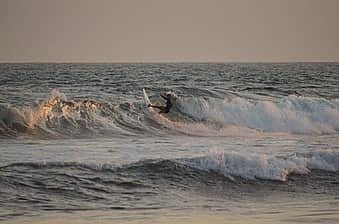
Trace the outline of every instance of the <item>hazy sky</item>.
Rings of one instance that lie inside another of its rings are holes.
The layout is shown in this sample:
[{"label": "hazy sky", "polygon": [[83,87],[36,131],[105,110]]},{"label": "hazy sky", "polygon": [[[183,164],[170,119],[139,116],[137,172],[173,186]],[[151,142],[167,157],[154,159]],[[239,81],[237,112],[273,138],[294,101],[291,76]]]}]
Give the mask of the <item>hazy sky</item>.
[{"label": "hazy sky", "polygon": [[339,0],[179,0],[0,0],[0,62],[22,62],[26,61],[43,62],[140,62],[207,61],[260,61],[339,61]]}]

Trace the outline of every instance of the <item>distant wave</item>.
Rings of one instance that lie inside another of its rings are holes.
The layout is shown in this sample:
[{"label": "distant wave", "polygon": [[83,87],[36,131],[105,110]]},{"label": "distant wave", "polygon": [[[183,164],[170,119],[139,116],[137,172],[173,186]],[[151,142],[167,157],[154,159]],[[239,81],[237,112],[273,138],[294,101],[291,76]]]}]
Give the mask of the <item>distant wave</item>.
[{"label": "distant wave", "polygon": [[290,174],[307,174],[311,172],[311,170],[320,170],[334,172],[339,171],[339,153],[335,152],[325,152],[303,153],[293,154],[286,157],[281,157],[265,155],[250,154],[246,154],[235,152],[211,153],[210,155],[188,159],[181,161],[185,164],[203,170],[211,170],[231,178],[235,176],[241,177],[247,179],[263,179],[285,181],[287,180]]},{"label": "distant wave", "polygon": [[291,95],[275,101],[253,100],[241,97],[234,97],[224,100],[211,97],[178,97],[170,113],[165,115],[160,115],[156,113],[148,113],[143,101],[127,102],[98,102],[90,100],[75,101],[67,99],[64,94],[54,90],[46,101],[27,107],[16,107],[8,105],[0,104],[0,135],[4,137],[13,137],[21,135],[35,136],[41,138],[69,138],[86,137],[102,135],[106,136],[119,135],[135,135],[178,134],[204,136],[248,136],[274,132],[298,134],[323,134],[334,133],[339,130],[339,99],[328,100],[323,98],[314,98]]},{"label": "distant wave", "polygon": [[[312,154],[298,155],[294,158],[264,158],[256,156],[235,155],[227,154],[223,156],[224,160],[213,158],[211,156],[187,159],[167,160],[145,160],[120,166],[108,163],[66,162],[29,162],[13,163],[0,167],[0,178],[1,202],[16,212],[22,210],[26,213],[32,211],[36,212],[47,211],[69,212],[76,211],[105,210],[132,210],[141,209],[154,210],[187,206],[187,202],[196,201],[196,195],[207,200],[221,200],[222,204],[239,199],[239,203],[246,202],[252,196],[255,200],[270,195],[284,193],[306,197],[313,195],[323,195],[337,197],[338,193],[339,173],[324,171],[333,168],[338,169],[338,154]],[[286,179],[275,178],[276,174],[290,172]],[[9,217],[3,215],[0,219],[4,220]],[[300,164],[307,164],[306,168]],[[295,162],[296,157],[299,162]]]},{"label": "distant wave", "polygon": [[[233,152],[211,153],[205,156],[167,160],[145,160],[133,163],[123,165],[106,163],[71,162],[29,162],[13,163],[0,167],[0,171],[12,170],[16,172],[27,168],[43,170],[54,169],[85,169],[97,172],[115,172],[126,175],[131,173],[143,176],[146,175],[158,175],[172,178],[171,175],[182,178],[193,173],[202,171],[207,172],[213,172],[223,176],[234,182],[237,177],[246,180],[268,180],[287,181],[290,175],[294,174],[303,175],[309,175],[315,170],[330,172],[339,172],[339,153],[331,151],[324,151],[322,152],[313,152],[292,154],[288,156],[276,156],[262,155]],[[203,174],[208,176],[208,173]]]}]

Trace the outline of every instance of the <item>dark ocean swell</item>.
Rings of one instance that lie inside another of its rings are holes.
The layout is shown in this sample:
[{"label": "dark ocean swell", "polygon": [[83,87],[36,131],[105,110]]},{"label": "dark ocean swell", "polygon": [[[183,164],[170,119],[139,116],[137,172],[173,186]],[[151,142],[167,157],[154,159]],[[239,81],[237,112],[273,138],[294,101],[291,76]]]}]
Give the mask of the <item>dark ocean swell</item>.
[{"label": "dark ocean swell", "polygon": [[339,192],[338,186],[339,182],[339,154],[334,152],[323,152],[321,153],[296,154],[285,157],[269,157],[253,155],[242,155],[235,153],[224,153],[183,159],[165,160],[144,160],[137,162],[123,165],[74,162],[27,162],[13,163],[0,167],[0,206],[6,206],[6,211],[14,211],[1,216],[6,219],[11,215],[45,211],[116,210],[153,210],[183,207],[192,199],[192,193],[196,197],[204,197],[209,200],[220,198],[227,200],[246,200],[250,197],[258,197],[270,195],[287,193],[296,195],[305,194],[330,195],[337,196]]}]

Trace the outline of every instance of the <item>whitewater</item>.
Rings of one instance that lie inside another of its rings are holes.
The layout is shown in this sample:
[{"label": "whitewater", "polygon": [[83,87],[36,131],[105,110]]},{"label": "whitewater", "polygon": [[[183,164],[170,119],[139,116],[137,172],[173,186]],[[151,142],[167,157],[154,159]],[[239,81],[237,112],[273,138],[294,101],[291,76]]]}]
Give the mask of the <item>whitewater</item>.
[{"label": "whitewater", "polygon": [[[214,63],[172,64],[0,64],[0,221],[11,223],[62,220],[77,220],[82,223],[97,221],[127,223],[172,222],[195,222],[203,220],[212,220],[216,223],[256,219],[260,222],[277,223],[295,222],[318,223],[339,223],[339,63],[224,64]],[[170,91],[173,96],[173,106],[168,114],[160,114],[148,110],[143,99],[143,87],[147,92],[153,104],[164,105],[160,94]]]}]

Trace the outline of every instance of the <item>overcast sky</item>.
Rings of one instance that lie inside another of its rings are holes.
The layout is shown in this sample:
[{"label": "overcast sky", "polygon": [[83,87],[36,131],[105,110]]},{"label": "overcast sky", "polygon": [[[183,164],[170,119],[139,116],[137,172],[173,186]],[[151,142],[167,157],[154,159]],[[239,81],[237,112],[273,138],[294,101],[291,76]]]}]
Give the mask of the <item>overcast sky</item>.
[{"label": "overcast sky", "polygon": [[339,61],[339,0],[177,0],[0,0],[0,62],[164,62],[187,61],[243,62],[250,61],[256,62],[285,61]]}]

